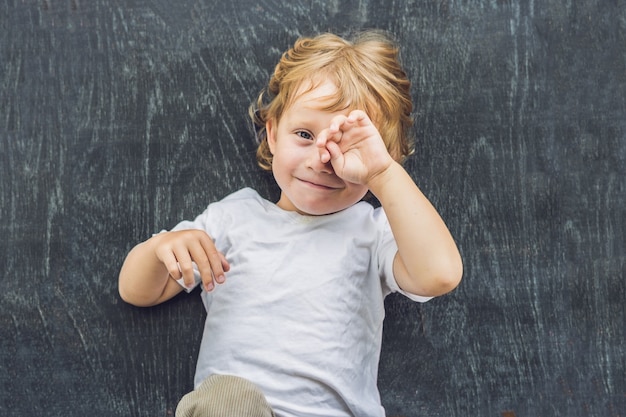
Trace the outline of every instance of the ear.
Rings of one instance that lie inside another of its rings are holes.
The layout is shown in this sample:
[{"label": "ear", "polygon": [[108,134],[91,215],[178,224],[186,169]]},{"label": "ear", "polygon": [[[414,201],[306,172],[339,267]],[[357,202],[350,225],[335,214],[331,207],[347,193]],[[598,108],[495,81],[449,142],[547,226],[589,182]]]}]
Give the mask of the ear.
[{"label": "ear", "polygon": [[274,154],[276,139],[276,123],[274,119],[268,119],[266,123],[266,138],[270,151],[272,155]]}]

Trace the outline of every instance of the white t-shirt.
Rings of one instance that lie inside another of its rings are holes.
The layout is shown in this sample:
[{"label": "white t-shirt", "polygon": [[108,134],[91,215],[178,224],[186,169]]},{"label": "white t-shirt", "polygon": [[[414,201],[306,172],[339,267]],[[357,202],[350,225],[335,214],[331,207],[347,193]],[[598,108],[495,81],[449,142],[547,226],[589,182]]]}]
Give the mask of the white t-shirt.
[{"label": "white t-shirt", "polygon": [[[210,293],[201,292],[207,315],[195,376],[195,387],[211,374],[237,375],[253,382],[262,390],[277,416],[309,417],[353,416],[385,416],[377,388],[377,375],[384,314],[384,297],[391,292],[400,290],[393,276],[392,267],[397,248],[383,210],[362,202],[335,214],[320,216],[307,216],[284,210],[259,196],[255,190],[245,188],[212,205],[193,221],[183,221],[173,229],[203,229],[214,239],[217,248],[225,255],[231,266],[224,283]],[[404,293],[412,300],[423,302],[430,298]]]}]

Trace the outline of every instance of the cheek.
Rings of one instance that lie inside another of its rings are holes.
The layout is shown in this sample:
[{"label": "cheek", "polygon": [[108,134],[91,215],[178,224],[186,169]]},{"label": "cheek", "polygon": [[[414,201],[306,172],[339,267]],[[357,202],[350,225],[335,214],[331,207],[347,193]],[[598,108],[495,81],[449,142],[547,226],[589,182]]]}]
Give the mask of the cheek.
[{"label": "cheek", "polygon": [[279,149],[273,155],[272,167],[272,171],[275,177],[278,178],[285,176],[293,169],[294,165],[293,161],[294,159],[294,155]]},{"label": "cheek", "polygon": [[366,195],[368,191],[368,187],[360,186],[355,188],[353,191],[354,200],[354,204],[362,200]]},{"label": "cheek", "polygon": [[347,205],[345,206],[350,206],[357,203],[363,199],[367,193],[368,189],[366,187],[359,185],[350,184],[346,189],[344,189],[342,200],[342,204]]},{"label": "cheek", "polygon": [[301,148],[296,146],[284,146],[276,146],[275,151],[273,156],[273,160],[279,164],[283,168],[292,168],[297,166],[302,160],[307,153]]}]

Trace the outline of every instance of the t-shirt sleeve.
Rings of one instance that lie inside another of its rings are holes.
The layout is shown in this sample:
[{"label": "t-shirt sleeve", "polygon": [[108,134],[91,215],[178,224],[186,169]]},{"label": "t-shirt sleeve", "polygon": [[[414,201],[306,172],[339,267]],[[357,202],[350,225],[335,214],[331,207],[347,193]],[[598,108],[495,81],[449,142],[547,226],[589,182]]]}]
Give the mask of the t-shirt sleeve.
[{"label": "t-shirt sleeve", "polygon": [[[182,221],[172,228],[171,231],[188,230],[196,229],[205,231],[215,242],[219,241],[227,227],[224,220],[228,217],[228,209],[223,203],[229,201],[238,205],[238,201],[253,199],[260,202],[261,198],[257,192],[249,188],[244,188],[230,195],[219,201],[211,203],[204,211],[193,220],[188,220]],[[192,263],[194,274],[194,282],[190,287],[186,287],[182,278],[177,281],[183,288],[186,292],[190,292],[201,283],[201,277],[196,264]]]},{"label": "t-shirt sleeve", "polygon": [[433,298],[410,293],[401,289],[395,279],[393,268],[394,260],[398,249],[386,216],[382,208],[377,208],[374,215],[376,221],[379,225],[381,231],[378,250],[379,264],[379,272],[382,278],[384,295],[394,292],[399,293],[416,302],[426,302]]}]

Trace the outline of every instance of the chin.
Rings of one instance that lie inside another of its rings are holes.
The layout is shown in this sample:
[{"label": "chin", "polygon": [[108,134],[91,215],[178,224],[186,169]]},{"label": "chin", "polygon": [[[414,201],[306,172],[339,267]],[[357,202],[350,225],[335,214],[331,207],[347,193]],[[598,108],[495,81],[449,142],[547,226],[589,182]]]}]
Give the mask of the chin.
[{"label": "chin", "polygon": [[331,214],[341,211],[348,207],[337,207],[327,206],[321,207],[318,205],[314,205],[300,204],[296,206],[297,210],[300,214],[314,216],[319,216]]}]

